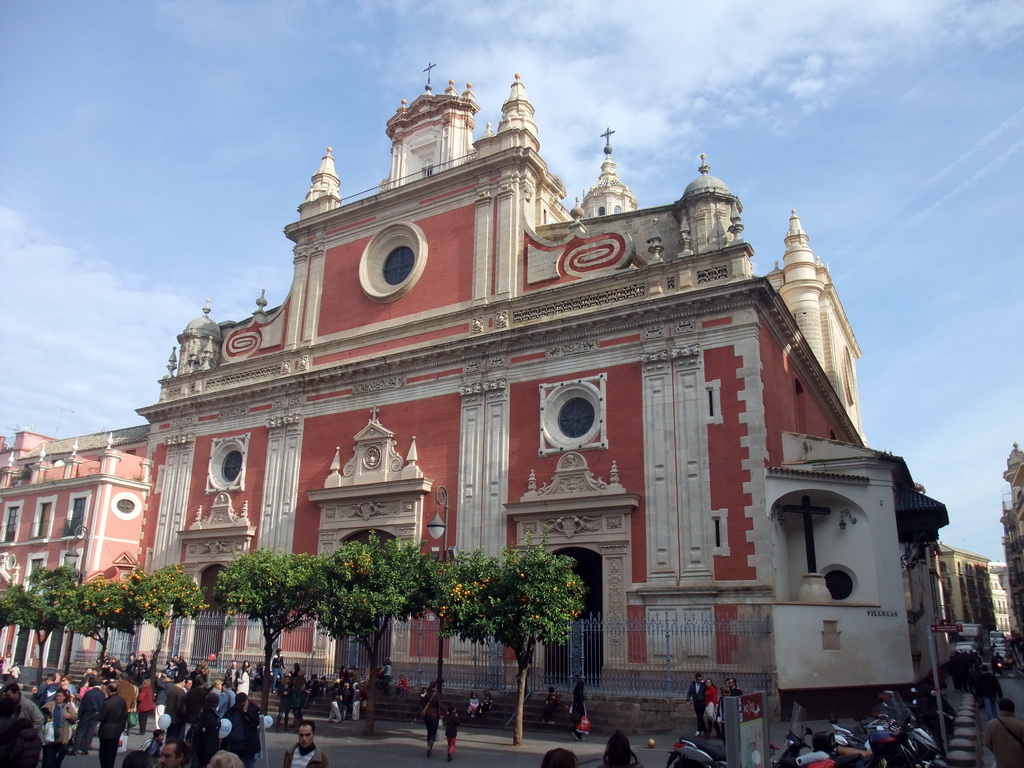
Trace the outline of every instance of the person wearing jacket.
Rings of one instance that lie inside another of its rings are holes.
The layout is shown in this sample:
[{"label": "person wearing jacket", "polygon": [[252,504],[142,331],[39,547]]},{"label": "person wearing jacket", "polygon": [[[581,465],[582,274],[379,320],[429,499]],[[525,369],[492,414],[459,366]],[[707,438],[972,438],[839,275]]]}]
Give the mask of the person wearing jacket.
[{"label": "person wearing jacket", "polygon": [[719,702],[719,690],[713,681],[710,677],[705,680],[705,700],[706,704],[704,714],[705,732],[709,737],[713,729],[716,731],[716,735],[720,738],[722,736],[720,727],[717,721],[717,717]]},{"label": "person wearing jacket", "polygon": [[96,686],[95,678],[89,677],[88,682],[88,689],[82,696],[78,713],[79,720],[75,735],[74,741],[68,754],[72,755],[79,754],[86,755],[91,748],[97,725],[99,714],[103,707],[105,698],[102,688]]},{"label": "person wearing jacket", "polygon": [[220,700],[219,694],[211,691],[206,695],[204,706],[199,715],[192,730],[190,741],[194,751],[195,759],[202,768],[206,768],[213,756],[220,749],[220,719],[217,714],[216,709]]},{"label": "person wearing jacket", "polygon": [[35,768],[40,756],[42,748],[42,740],[40,734],[34,727],[31,718],[21,716],[15,721],[10,762],[6,764],[11,768]]},{"label": "person wearing jacket", "polygon": [[1001,768],[1024,765],[1024,723],[1015,717],[1015,705],[1012,699],[1001,698],[998,703],[998,710],[997,717],[990,720],[985,728],[983,739],[984,746],[991,750],[994,755],[996,768]]},{"label": "person wearing jacket", "polygon": [[697,725],[696,735],[699,736],[703,734],[704,714],[706,703],[706,688],[702,674],[697,672],[686,693],[685,700],[693,702],[694,709]]},{"label": "person wearing jacket", "polygon": [[234,706],[229,709],[225,716],[232,724],[231,731],[221,744],[222,748],[238,756],[246,768],[254,768],[257,754],[261,751],[259,730],[261,722],[261,713],[259,707],[245,694],[237,694]]},{"label": "person wearing jacket", "polygon": [[110,683],[107,687],[107,698],[98,717],[99,756],[100,768],[113,768],[116,760],[119,739],[126,729],[128,717],[128,710],[126,702],[117,692],[117,683]]},{"label": "person wearing jacket", "polygon": [[155,698],[153,688],[149,679],[144,679],[138,693],[136,704],[138,716],[139,735],[145,735],[149,729],[147,728],[150,716],[155,712]]},{"label": "person wearing jacket", "polygon": [[283,768],[291,768],[294,761],[297,765],[301,762],[308,768],[329,768],[329,760],[327,754],[314,744],[315,726],[314,721],[306,720],[300,720],[298,727],[298,743],[293,747],[286,750],[284,754]]},{"label": "person wearing jacket", "polygon": [[55,693],[53,699],[45,704],[42,709],[47,719],[52,720],[54,729],[54,742],[43,745],[42,756],[42,768],[60,768],[69,748],[71,741],[71,724],[77,721],[78,715],[74,705],[69,701],[67,693],[62,689],[58,689]]}]

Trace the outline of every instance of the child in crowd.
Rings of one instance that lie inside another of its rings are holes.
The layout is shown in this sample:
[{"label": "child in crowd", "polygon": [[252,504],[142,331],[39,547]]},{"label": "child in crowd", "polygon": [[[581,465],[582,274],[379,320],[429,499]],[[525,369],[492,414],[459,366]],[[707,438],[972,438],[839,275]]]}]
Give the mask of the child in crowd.
[{"label": "child in crowd", "polygon": [[451,763],[454,754],[460,721],[459,717],[454,706],[450,706],[447,713],[443,719],[448,749],[447,754],[447,761]]}]

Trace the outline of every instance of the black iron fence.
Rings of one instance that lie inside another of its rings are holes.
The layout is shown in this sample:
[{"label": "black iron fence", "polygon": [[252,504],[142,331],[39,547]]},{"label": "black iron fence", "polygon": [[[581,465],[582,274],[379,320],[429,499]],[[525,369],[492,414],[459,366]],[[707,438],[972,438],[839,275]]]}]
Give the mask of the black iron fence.
[{"label": "black iron fence", "polygon": [[[611,619],[597,616],[572,622],[568,644],[538,648],[531,673],[531,687],[571,687],[577,676],[584,679],[590,692],[619,695],[683,696],[696,670],[721,681],[734,676],[745,692],[773,690],[773,651],[771,619],[753,609],[745,616],[713,618],[709,611],[681,619],[675,616]],[[263,636],[259,622],[208,611],[194,620],[179,619],[167,633],[163,662],[173,654],[182,656],[193,666],[203,661],[214,671],[248,659],[253,668],[263,660]],[[511,651],[495,643],[470,643],[455,638],[443,640],[443,675],[446,685],[495,691],[509,690],[515,686],[516,663]],[[289,668],[297,662],[306,673],[332,678],[342,666],[364,670],[369,666],[365,649],[354,639],[333,640],[311,621],[282,636],[279,644]],[[395,676],[404,675],[412,687],[429,684],[438,674],[438,622],[424,619],[396,622],[381,655],[391,658]],[[139,633],[112,637],[109,653],[122,659],[139,650]]]}]

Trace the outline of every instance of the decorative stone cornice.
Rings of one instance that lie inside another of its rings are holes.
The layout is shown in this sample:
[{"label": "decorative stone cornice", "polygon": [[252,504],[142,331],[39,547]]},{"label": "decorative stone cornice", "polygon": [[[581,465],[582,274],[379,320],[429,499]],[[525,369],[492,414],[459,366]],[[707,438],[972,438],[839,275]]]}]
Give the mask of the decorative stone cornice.
[{"label": "decorative stone cornice", "polygon": [[459,387],[460,395],[465,396],[477,394],[481,394],[488,391],[504,390],[507,386],[507,382],[505,378],[480,381]]},{"label": "decorative stone cornice", "polygon": [[172,435],[165,437],[164,441],[166,445],[170,446],[187,444],[195,441],[195,434],[191,432],[182,434]]},{"label": "decorative stone cornice", "polygon": [[645,352],[640,355],[640,361],[644,364],[670,361],[677,360],[695,360],[700,355],[700,348],[697,344],[684,347],[659,350],[655,352]]},{"label": "decorative stone cornice", "polygon": [[301,414],[297,413],[290,413],[272,417],[266,420],[266,425],[268,429],[281,428],[289,425],[301,423],[303,418]]}]

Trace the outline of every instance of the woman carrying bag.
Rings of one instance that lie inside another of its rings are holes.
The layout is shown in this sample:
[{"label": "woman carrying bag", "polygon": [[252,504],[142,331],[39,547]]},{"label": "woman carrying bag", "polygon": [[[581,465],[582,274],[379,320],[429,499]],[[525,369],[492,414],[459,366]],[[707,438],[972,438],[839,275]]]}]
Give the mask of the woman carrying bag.
[{"label": "woman carrying bag", "polygon": [[719,690],[710,677],[705,680],[705,702],[704,721],[705,727],[704,731],[709,737],[713,730],[717,731],[718,735],[722,734],[717,722],[717,716],[719,701]]},{"label": "woman carrying bag", "polygon": [[67,692],[59,688],[55,693],[53,699],[41,707],[47,720],[44,729],[44,743],[42,751],[42,768],[60,768],[71,744],[71,724],[77,721],[78,714],[74,704],[69,701]]}]

